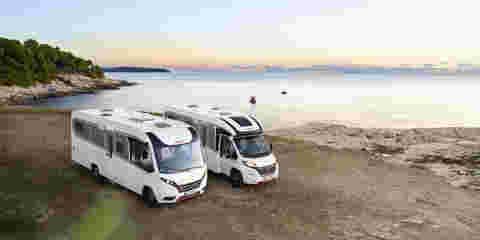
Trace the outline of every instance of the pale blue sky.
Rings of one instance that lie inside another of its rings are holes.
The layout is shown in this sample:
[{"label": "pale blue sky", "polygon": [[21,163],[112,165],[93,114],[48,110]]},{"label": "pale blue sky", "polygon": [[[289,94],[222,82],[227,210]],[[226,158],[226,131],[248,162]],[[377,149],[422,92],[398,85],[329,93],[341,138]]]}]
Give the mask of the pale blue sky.
[{"label": "pale blue sky", "polygon": [[87,0],[78,1],[42,0],[3,1],[0,11],[0,36],[23,40],[32,37],[40,41],[58,45],[85,57],[95,56],[98,63],[106,65],[141,65],[158,66],[162,65],[233,64],[271,64],[304,65],[327,63],[345,63],[386,65],[434,63],[446,61],[452,63],[480,63],[480,35],[477,30],[479,3],[473,0],[442,1],[426,0],[419,1],[413,0],[347,0],[325,1],[320,0],[232,1],[221,0],[201,1],[165,1],[143,0],[139,1]]}]

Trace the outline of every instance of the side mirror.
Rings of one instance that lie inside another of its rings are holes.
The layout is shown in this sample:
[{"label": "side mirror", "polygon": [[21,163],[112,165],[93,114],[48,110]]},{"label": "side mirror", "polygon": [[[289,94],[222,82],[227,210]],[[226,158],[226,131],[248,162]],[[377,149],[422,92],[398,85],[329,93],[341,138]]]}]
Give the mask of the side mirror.
[{"label": "side mirror", "polygon": [[149,173],[150,173],[154,172],[154,168],[153,165],[150,165],[146,167],[145,170]]}]

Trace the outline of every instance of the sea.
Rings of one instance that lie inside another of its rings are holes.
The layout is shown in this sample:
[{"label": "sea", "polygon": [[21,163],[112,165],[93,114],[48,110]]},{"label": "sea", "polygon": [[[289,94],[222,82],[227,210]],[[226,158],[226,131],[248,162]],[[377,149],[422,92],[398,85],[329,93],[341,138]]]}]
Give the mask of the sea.
[{"label": "sea", "polygon": [[79,109],[94,108],[122,108],[155,111],[160,110],[165,105],[203,104],[241,111],[250,111],[250,97],[254,95],[257,101],[254,114],[264,122],[266,128],[272,129],[296,126],[311,122],[320,122],[340,124],[355,127],[381,128],[466,127],[480,127],[480,112],[478,101],[480,97],[480,76],[468,75],[458,75],[379,73],[335,73],[313,72],[199,72],[186,71],[171,73],[105,73],[112,79],[125,80],[140,83],[136,86],[124,87],[119,90],[107,90],[94,94],[52,98],[34,106]]}]

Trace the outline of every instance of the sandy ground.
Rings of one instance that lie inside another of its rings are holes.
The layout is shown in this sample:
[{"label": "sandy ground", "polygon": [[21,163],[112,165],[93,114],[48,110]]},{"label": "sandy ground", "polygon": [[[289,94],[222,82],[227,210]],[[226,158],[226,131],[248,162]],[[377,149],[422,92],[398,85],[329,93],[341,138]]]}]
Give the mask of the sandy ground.
[{"label": "sandy ground", "polygon": [[139,225],[137,235],[143,239],[304,239],[478,239],[480,235],[480,197],[478,193],[453,187],[426,171],[388,164],[381,161],[371,161],[364,152],[334,150],[309,143],[293,142],[275,137],[273,140],[281,167],[281,181],[263,186],[245,187],[238,190],[232,189],[224,177],[209,174],[209,189],[206,195],[180,204],[174,208],[146,209],[141,201],[135,199],[132,193],[127,195],[132,199],[128,215]]},{"label": "sandy ground", "polygon": [[[208,192],[201,197],[183,202],[174,207],[161,207],[150,209],[134,194],[117,186],[94,187],[99,194],[107,193],[112,202],[126,202],[125,214],[114,218],[122,218],[119,224],[105,239],[125,239],[127,228],[138,239],[368,239],[376,240],[381,239],[480,239],[480,194],[472,190],[454,187],[440,177],[427,170],[389,163],[371,156],[369,152],[350,149],[335,149],[297,138],[271,137],[281,170],[280,180],[276,183],[232,189],[225,177],[209,174]],[[65,134],[65,119],[44,115],[40,118],[20,114],[15,117],[0,118],[0,129],[3,133],[31,129],[35,133],[25,134],[33,139],[40,139],[46,136],[61,136]],[[49,164],[53,167],[66,167],[63,155],[65,139],[56,137],[49,140],[48,146],[58,146],[57,152],[52,149],[42,152],[42,148],[29,147],[30,153],[21,155],[23,160],[34,162],[41,158],[43,163]],[[5,129],[5,119],[9,119],[11,128]],[[92,181],[89,176],[80,174],[87,181]],[[95,215],[107,214],[104,211],[98,211]],[[63,201],[63,205],[70,205],[70,201]],[[34,131],[31,125],[37,126]]]},{"label": "sandy ground", "polygon": [[480,191],[480,128],[462,128],[458,127],[442,128],[389,129],[373,128],[359,128],[336,124],[314,122],[304,125],[290,128],[273,130],[268,134],[302,140],[308,140],[322,146],[327,146],[334,149],[345,149],[368,152],[371,159],[384,161],[395,164],[429,170],[436,175],[441,176],[453,186],[467,188]]}]

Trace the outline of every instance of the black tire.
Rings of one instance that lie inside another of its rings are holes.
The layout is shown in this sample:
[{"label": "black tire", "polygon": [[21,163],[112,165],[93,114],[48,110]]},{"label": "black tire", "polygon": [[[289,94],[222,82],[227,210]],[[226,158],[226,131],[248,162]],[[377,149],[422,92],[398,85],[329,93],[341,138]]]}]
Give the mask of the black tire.
[{"label": "black tire", "polygon": [[153,208],[157,206],[158,204],[158,203],[153,192],[150,188],[146,188],[143,190],[142,197],[144,201],[147,205],[149,208]]},{"label": "black tire", "polygon": [[105,178],[100,174],[99,168],[95,165],[93,165],[91,169],[92,174],[95,179],[97,183],[102,184],[106,183],[105,182]]},{"label": "black tire", "polygon": [[79,168],[80,167],[78,163],[72,160],[71,163],[71,167],[74,168]]},{"label": "black tire", "polygon": [[243,178],[241,173],[237,170],[232,170],[230,178],[231,182],[233,188],[238,188],[242,186],[243,184]]}]

